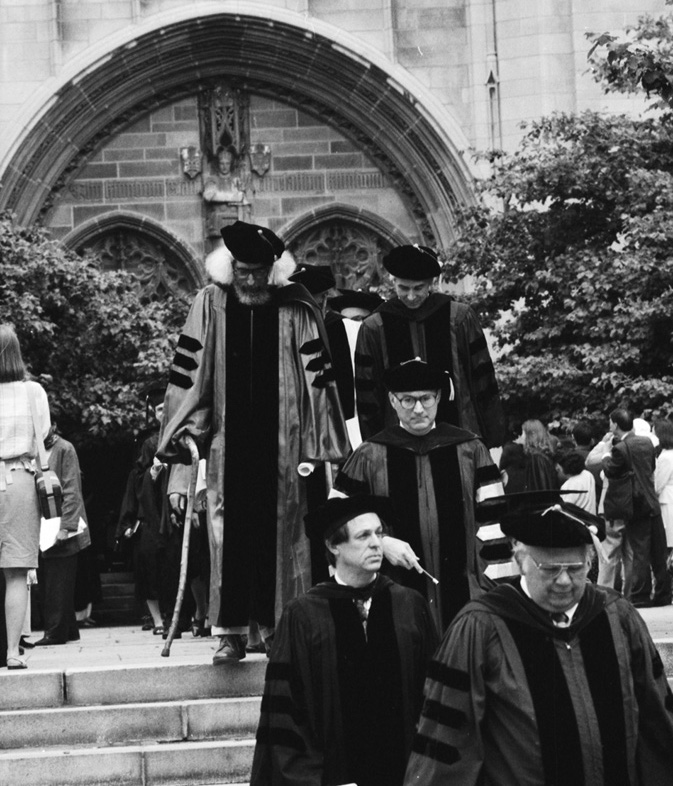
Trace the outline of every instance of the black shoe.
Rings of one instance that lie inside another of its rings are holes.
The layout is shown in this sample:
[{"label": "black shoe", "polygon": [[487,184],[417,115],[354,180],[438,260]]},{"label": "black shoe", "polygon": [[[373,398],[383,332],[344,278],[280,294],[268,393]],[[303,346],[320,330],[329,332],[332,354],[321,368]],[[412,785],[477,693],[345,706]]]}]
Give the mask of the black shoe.
[{"label": "black shoe", "polygon": [[[169,634],[170,626],[165,626],[162,635],[162,639],[167,640]],[[175,633],[173,639],[182,639],[182,631],[178,628]]]},{"label": "black shoe", "polygon": [[23,635],[20,639],[20,646],[26,649],[30,649],[34,648],[35,644],[34,642],[31,642],[26,639]]},{"label": "black shoe", "polygon": [[41,639],[37,640],[34,644],[35,647],[43,646],[47,646],[62,645],[66,644],[66,641],[59,640],[49,637],[44,637]]},{"label": "black shoe", "polygon": [[211,636],[211,627],[205,625],[206,619],[198,619],[194,618],[191,625],[191,629],[193,637],[207,637]]},{"label": "black shoe", "polygon": [[224,663],[238,662],[246,657],[245,646],[241,634],[227,634],[220,637],[220,644],[213,658],[213,664],[216,665]]}]

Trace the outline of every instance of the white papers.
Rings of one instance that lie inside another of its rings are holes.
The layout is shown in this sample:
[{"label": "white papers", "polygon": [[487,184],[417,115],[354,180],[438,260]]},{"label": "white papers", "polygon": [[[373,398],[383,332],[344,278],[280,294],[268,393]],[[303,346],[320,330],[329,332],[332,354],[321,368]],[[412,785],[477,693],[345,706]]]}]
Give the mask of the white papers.
[{"label": "white papers", "polygon": [[[41,518],[39,546],[40,551],[44,552],[53,546],[56,542],[57,535],[61,528],[61,517],[57,517],[49,519]],[[81,516],[80,518],[77,531],[69,531],[66,539],[74,537],[81,533],[87,528],[87,524]]]}]

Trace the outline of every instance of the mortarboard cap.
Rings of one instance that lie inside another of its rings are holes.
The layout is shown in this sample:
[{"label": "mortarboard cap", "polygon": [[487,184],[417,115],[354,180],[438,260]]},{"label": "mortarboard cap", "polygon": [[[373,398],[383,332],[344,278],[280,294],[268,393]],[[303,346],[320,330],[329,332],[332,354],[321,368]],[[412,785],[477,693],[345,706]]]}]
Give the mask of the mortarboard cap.
[{"label": "mortarboard cap", "polygon": [[564,548],[593,543],[592,534],[602,541],[605,537],[605,524],[602,518],[598,517],[571,503],[563,501],[563,494],[576,493],[572,490],[536,490],[525,492],[520,492],[492,498],[477,505],[477,519],[481,521],[498,519],[504,535],[508,536],[532,546]]},{"label": "mortarboard cap", "polygon": [[384,370],[383,381],[387,389],[393,392],[424,390],[437,390],[451,387],[451,379],[449,373],[443,369],[429,364],[419,358],[404,362],[392,368]]},{"label": "mortarboard cap", "polygon": [[285,244],[268,228],[240,221],[236,221],[232,224],[226,226],[221,229],[221,235],[225,245],[236,261],[248,264],[259,264],[270,266],[282,255],[285,249]]},{"label": "mortarboard cap", "polygon": [[383,300],[378,294],[356,290],[339,290],[340,295],[327,300],[330,309],[339,312],[346,308],[359,308],[367,310],[371,312],[381,304]]},{"label": "mortarboard cap", "polygon": [[311,265],[302,263],[294,274],[290,278],[291,281],[302,284],[312,294],[320,294],[327,291],[335,286],[336,282],[330,266],[328,265]]},{"label": "mortarboard cap", "polygon": [[393,249],[382,260],[383,265],[390,274],[399,278],[413,280],[426,280],[436,278],[441,271],[437,253],[429,247],[416,245],[405,245]]},{"label": "mortarboard cap", "polygon": [[329,499],[321,506],[306,514],[304,518],[306,535],[313,540],[326,540],[344,524],[365,513],[376,513],[383,522],[390,524],[393,518],[392,504],[389,498],[377,496],[360,494],[349,497],[336,497]]}]

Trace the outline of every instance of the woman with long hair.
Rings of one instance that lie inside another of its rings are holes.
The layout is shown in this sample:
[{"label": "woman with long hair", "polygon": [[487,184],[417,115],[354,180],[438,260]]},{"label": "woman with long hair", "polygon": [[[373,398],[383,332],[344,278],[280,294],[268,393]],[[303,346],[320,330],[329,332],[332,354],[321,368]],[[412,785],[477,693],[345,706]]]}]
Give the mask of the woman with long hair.
[{"label": "woman with long hair", "polygon": [[548,431],[542,422],[536,419],[530,419],[523,422],[520,436],[504,448],[500,463],[500,467],[505,483],[505,493],[511,493],[542,489],[558,489],[560,484],[554,459],[554,442]]},{"label": "woman with long hair", "polygon": [[39,432],[45,438],[51,426],[47,394],[38,382],[29,380],[16,333],[10,325],[0,325],[0,565],[5,581],[5,623],[7,639],[6,665],[8,669],[24,669],[27,665],[19,650],[21,634],[28,599],[27,584],[27,572],[38,566],[40,515],[34,477],[33,460],[37,453],[31,409],[30,396],[35,402]]}]

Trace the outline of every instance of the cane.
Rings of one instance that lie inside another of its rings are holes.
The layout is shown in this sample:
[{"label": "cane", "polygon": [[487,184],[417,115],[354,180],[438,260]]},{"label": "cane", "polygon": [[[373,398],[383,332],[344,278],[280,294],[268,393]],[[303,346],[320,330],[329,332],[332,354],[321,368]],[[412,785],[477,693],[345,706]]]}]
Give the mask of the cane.
[{"label": "cane", "polygon": [[199,454],[197,446],[192,437],[186,435],[183,439],[191,454],[191,469],[183,531],[179,583],[174,610],[166,642],[161,653],[162,657],[169,657],[171,645],[176,633],[187,580],[188,557],[191,522],[194,506],[199,465]]}]

